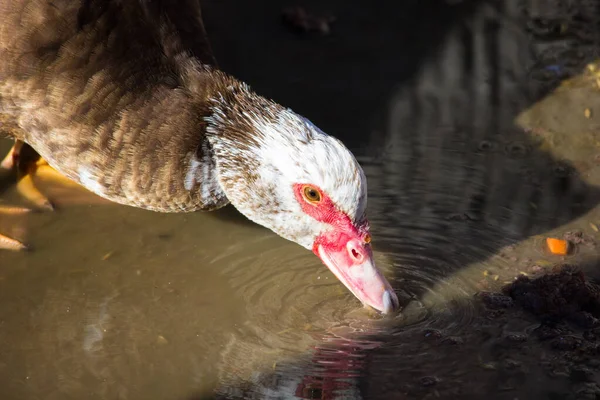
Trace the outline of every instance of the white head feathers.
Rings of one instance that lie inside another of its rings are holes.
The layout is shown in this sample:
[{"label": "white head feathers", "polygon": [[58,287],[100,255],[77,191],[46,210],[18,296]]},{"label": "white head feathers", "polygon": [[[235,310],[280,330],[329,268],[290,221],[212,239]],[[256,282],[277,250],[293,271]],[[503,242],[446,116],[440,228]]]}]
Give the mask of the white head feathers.
[{"label": "white head feathers", "polygon": [[215,105],[212,115],[208,118],[207,132],[216,160],[219,180],[225,193],[233,205],[250,219],[307,248],[311,248],[315,237],[327,227],[304,213],[294,194],[293,184],[311,184],[317,186],[330,197],[336,207],[354,222],[361,221],[364,217],[367,200],[366,178],[360,166],[349,150],[337,139],[324,133],[307,119],[270,101],[256,95],[243,87],[235,93],[234,98],[222,96],[214,101]]}]

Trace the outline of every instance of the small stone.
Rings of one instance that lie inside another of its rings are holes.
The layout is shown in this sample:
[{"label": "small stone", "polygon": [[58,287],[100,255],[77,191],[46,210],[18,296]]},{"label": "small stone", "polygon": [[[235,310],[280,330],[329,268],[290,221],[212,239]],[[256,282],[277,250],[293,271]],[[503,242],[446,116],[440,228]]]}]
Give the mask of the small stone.
[{"label": "small stone", "polygon": [[422,377],[419,381],[422,386],[426,387],[430,387],[435,385],[439,382],[438,378],[437,378],[433,376],[424,376],[426,377]]},{"label": "small stone", "polygon": [[552,378],[560,378],[558,379],[568,378],[569,376],[569,374],[563,370],[562,370],[558,368],[551,369],[553,370],[548,371],[548,376]]},{"label": "small stone", "polygon": [[569,231],[564,234],[564,239],[574,244],[584,244],[588,245],[593,243],[594,241],[592,237],[579,230],[575,230],[573,231]]},{"label": "small stone", "polygon": [[506,369],[510,370],[514,370],[520,368],[521,364],[522,366],[521,362],[514,360],[510,359],[506,359],[503,364]]},{"label": "small stone", "polygon": [[495,370],[497,369],[495,364],[493,363],[482,363],[481,366],[483,369],[488,370]]},{"label": "small stone", "polygon": [[597,383],[589,382],[581,383],[574,390],[577,395],[577,399],[588,399],[595,400],[600,397],[600,388]]},{"label": "small stone", "polygon": [[512,342],[519,343],[526,342],[527,340],[527,335],[523,334],[510,334],[506,336],[507,340],[511,341]]},{"label": "small stone", "polygon": [[582,345],[582,340],[574,336],[560,336],[552,341],[551,345],[553,349],[560,350],[574,350]]},{"label": "small stone", "polygon": [[479,292],[478,296],[488,308],[494,309],[498,309],[509,308],[513,306],[514,302],[512,298],[508,296],[497,293],[489,292]]},{"label": "small stone", "polygon": [[530,267],[530,272],[534,274],[541,273],[544,269],[543,267],[537,264],[534,264],[534,265]]},{"label": "small stone", "polygon": [[546,324],[543,324],[534,330],[539,340],[543,341],[555,338],[566,333],[569,333],[569,331],[563,328]]}]

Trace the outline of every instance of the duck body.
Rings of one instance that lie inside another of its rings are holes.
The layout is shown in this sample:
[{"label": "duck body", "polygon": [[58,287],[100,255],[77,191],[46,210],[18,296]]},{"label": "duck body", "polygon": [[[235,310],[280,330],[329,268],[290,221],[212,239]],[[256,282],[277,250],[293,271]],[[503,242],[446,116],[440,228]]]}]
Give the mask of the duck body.
[{"label": "duck body", "polygon": [[[97,194],[115,202],[163,212],[210,210],[226,205],[229,201],[214,178],[215,170],[210,145],[205,134],[209,103],[208,99],[228,87],[239,87],[240,83],[213,68],[212,56],[194,53],[194,48],[179,32],[187,26],[203,33],[200,9],[195,2],[179,3],[188,7],[182,14],[152,6],[151,2],[48,1],[4,1],[0,7],[0,113],[5,124],[18,126],[21,130],[11,130],[37,151],[53,168]],[[175,25],[182,18],[183,27]]]},{"label": "duck body", "polygon": [[102,197],[118,203],[163,212],[186,212],[217,209],[231,202],[245,217],[314,252],[362,302],[386,313],[398,307],[398,298],[374,263],[366,211],[366,177],[353,155],[335,138],[324,133],[305,118],[257,94],[244,84],[217,69],[203,25],[198,0],[54,0],[16,0],[0,3],[0,128],[19,141],[27,143],[56,170]]}]

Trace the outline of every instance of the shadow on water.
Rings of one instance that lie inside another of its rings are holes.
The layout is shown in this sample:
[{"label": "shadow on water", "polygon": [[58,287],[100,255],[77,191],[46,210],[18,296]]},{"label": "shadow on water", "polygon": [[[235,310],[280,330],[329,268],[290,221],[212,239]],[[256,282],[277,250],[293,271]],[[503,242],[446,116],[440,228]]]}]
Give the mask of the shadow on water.
[{"label": "shadow on water", "polygon": [[[214,5],[207,8],[207,30],[214,35],[214,49],[224,68],[251,83],[256,89],[313,118],[316,123],[351,146],[359,156],[369,180],[369,211],[377,250],[386,256],[384,267],[407,304],[404,315],[390,320],[362,321],[351,318],[327,330],[309,354],[273,366],[273,371],[252,373],[250,378],[228,377],[216,398],[465,398],[565,398],[578,390],[567,376],[552,374],[552,367],[544,364],[547,348],[537,342],[524,345],[512,336],[525,335],[537,321],[516,311],[501,321],[493,321],[470,299],[477,290],[496,288],[547,259],[542,235],[563,234],[568,229],[588,229],[586,215],[596,217],[600,193],[597,169],[598,125],[583,110],[600,105],[594,79],[585,66],[598,58],[600,50],[599,6],[588,2],[426,2],[387,3],[374,10],[339,3],[313,4],[311,10],[340,11],[339,20],[331,37],[306,39],[276,34],[273,27],[256,31],[256,26],[273,19],[278,10],[266,5],[229,19],[244,35],[210,20]],[[593,276],[599,274],[596,251],[583,251],[570,258]],[[243,361],[232,352],[230,364]],[[260,59],[260,69],[247,65]]]}]

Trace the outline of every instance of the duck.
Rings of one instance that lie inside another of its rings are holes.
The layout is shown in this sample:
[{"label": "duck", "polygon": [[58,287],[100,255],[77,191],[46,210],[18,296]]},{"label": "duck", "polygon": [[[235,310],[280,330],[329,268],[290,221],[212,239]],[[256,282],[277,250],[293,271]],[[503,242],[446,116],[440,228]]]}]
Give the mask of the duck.
[{"label": "duck", "polygon": [[367,217],[367,180],[360,164],[340,140],[323,132],[312,121],[277,103],[258,94],[247,85],[219,69],[207,37],[198,0],[54,0],[15,0],[0,3],[0,131],[16,142],[2,163],[2,167],[22,170],[22,178],[35,171],[34,163],[23,164],[22,150],[29,147],[54,170],[104,199],[121,204],[164,213],[212,211],[230,204],[250,220],[311,251],[366,306],[387,314],[399,308],[398,296],[374,261],[369,224]]}]

